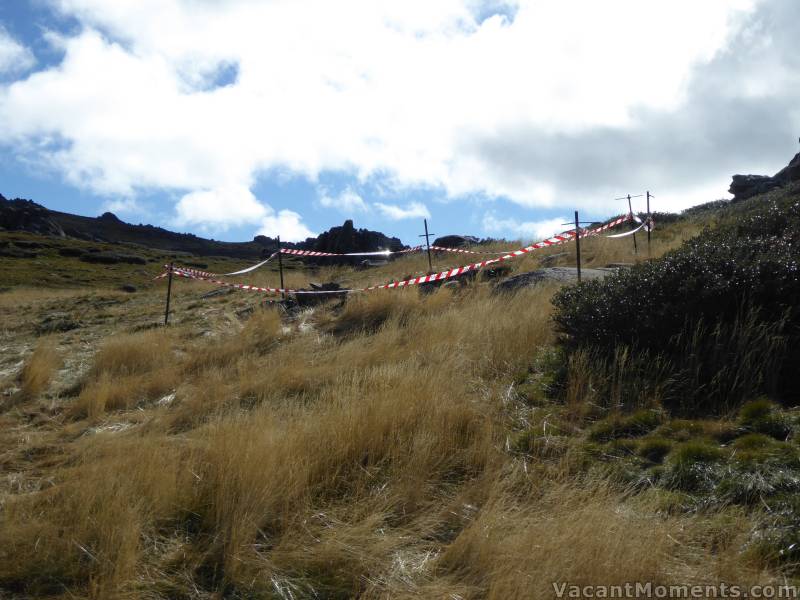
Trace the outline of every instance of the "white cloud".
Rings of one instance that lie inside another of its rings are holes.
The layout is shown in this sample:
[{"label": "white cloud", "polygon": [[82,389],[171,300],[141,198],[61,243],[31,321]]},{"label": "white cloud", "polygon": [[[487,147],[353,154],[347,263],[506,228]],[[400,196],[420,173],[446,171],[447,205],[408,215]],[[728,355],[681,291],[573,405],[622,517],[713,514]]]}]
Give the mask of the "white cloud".
[{"label": "white cloud", "polygon": [[234,185],[225,187],[188,193],[181,198],[177,205],[177,222],[182,225],[201,225],[211,223],[224,227],[251,222],[256,222],[269,215],[272,209],[260,203],[254,196],[247,187]]},{"label": "white cloud", "polygon": [[321,206],[328,208],[335,208],[345,213],[361,212],[365,212],[369,210],[368,206],[360,195],[348,187],[335,196],[331,196],[327,190],[323,189],[319,190],[319,201]]},{"label": "white cloud", "polygon": [[317,234],[308,229],[302,222],[299,214],[290,210],[280,210],[277,214],[272,214],[262,219],[261,228],[258,233],[265,236],[273,237],[280,236],[281,240],[294,242],[303,241],[309,237],[315,237]]},{"label": "white cloud", "polygon": [[35,57],[30,50],[22,45],[9,35],[9,34],[0,24],[0,74],[5,73],[18,73],[26,71],[33,67],[36,63]]},{"label": "white cloud", "polygon": [[[49,0],[82,23],[80,31],[57,40],[64,50],[64,61],[0,89],[0,138],[20,152],[60,170],[69,181],[99,193],[129,196],[148,189],[190,192],[176,205],[180,222],[227,225],[266,218],[270,209],[245,193],[260,174],[275,169],[315,180],[320,171],[348,171],[363,180],[376,177],[400,189],[419,185],[443,190],[447,195],[480,194],[503,196],[526,206],[552,206],[560,183],[552,175],[503,170],[486,153],[470,151],[487,136],[504,131],[524,131],[571,136],[597,128],[628,129],[642,111],[673,111],[683,106],[691,69],[718,56],[756,0],[704,0],[585,2],[551,0],[514,2],[514,19],[498,16],[479,21],[473,0],[414,1],[268,2],[233,0],[224,3],[187,0]],[[378,209],[391,219],[427,215],[425,209],[390,207]],[[225,67],[238,72],[235,82],[214,88],[214,77]],[[340,197],[341,206],[362,207],[354,196]],[[597,200],[586,198],[575,204],[590,206]]]},{"label": "white cloud", "polygon": [[498,218],[496,214],[492,212],[488,212],[484,215],[483,222],[483,228],[488,234],[507,236],[513,236],[528,239],[538,240],[545,239],[563,231],[569,229],[569,225],[563,225],[569,221],[563,217],[559,217],[538,221],[522,222],[515,220]]},{"label": "white cloud", "polygon": [[107,212],[123,214],[127,213],[132,214],[142,214],[146,212],[136,199],[132,198],[124,198],[107,201],[103,203],[102,208],[103,212]]},{"label": "white cloud", "polygon": [[414,218],[430,218],[430,214],[427,208],[424,204],[417,202],[413,202],[404,207],[377,202],[373,205],[386,217],[393,220],[398,220]]}]

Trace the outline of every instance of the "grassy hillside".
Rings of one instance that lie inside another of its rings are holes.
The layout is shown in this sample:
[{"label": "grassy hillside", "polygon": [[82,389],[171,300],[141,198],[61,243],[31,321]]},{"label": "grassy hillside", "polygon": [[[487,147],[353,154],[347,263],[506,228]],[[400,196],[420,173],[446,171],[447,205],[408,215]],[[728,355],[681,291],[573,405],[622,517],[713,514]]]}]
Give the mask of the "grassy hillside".
[{"label": "grassy hillside", "polygon": [[[555,283],[504,296],[492,292],[493,280],[480,277],[463,287],[421,294],[415,289],[377,291],[294,313],[242,291],[203,298],[210,285],[180,280],[175,283],[173,326],[162,329],[164,285],[151,282],[165,256],[143,251],[147,264],[88,265],[49,246],[36,258],[0,258],[13,288],[0,294],[3,393],[0,408],[0,480],[0,591],[10,597],[175,598],[553,598],[553,582],[622,584],[626,582],[764,584],[794,577],[798,508],[794,492],[800,478],[799,413],[769,397],[749,397],[717,414],[678,414],[662,401],[658,386],[625,378],[627,361],[641,356],[637,348],[620,349],[612,361],[568,340],[553,322]],[[763,197],[739,205],[697,212],[657,228],[651,256],[669,255],[706,227],[725,227],[770,205]],[[425,272],[428,259],[416,254],[369,271],[338,267],[289,271],[286,285],[332,280],[356,287]],[[585,267],[618,262],[648,262],[640,236],[641,255],[633,256],[631,240],[592,239],[583,244]],[[572,245],[510,261],[511,274],[546,264],[574,265]],[[772,194],[781,207],[798,200],[797,189]],[[247,280],[275,286],[276,273],[266,269]],[[436,268],[463,264],[456,255],[437,255]],[[208,270],[230,271],[231,261],[208,261]],[[139,287],[135,293],[118,291],[127,282]]]}]

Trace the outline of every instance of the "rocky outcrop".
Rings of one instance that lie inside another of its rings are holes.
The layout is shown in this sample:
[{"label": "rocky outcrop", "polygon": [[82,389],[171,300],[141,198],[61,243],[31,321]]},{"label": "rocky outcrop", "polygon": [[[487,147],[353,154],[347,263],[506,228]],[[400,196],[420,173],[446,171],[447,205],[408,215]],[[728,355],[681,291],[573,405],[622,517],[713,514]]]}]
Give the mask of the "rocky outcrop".
[{"label": "rocky outcrop", "polygon": [[64,237],[65,233],[62,227],[52,218],[49,210],[29,200],[15,199],[11,201],[0,195],[0,230],[21,230],[44,235]]},{"label": "rocky outcrop", "polygon": [[398,238],[386,236],[382,233],[363,229],[356,229],[352,220],[346,220],[342,226],[334,227],[315,238],[308,238],[304,242],[297,244],[297,248],[322,252],[340,253],[355,252],[369,252],[383,250],[397,251],[405,247]]},{"label": "rocky outcrop", "polygon": [[786,167],[773,176],[774,179],[784,185],[791,182],[800,180],[800,153],[797,153]]},{"label": "rocky outcrop", "polygon": [[433,245],[442,247],[453,248],[459,248],[479,244],[480,240],[476,237],[467,235],[448,235],[442,237],[436,238],[433,243]]},{"label": "rocky outcrop", "polygon": [[800,152],[790,162],[789,164],[773,176],[759,175],[744,175],[738,174],[733,176],[729,191],[734,196],[733,201],[738,201],[747,199],[756,195],[764,193],[783,186],[794,181],[800,181]]}]

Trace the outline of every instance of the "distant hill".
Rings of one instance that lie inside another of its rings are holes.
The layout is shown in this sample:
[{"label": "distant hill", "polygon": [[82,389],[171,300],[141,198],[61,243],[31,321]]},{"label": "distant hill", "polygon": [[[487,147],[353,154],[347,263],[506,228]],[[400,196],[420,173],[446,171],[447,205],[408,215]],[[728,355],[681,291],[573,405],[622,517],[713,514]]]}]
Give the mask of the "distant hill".
[{"label": "distant hill", "polygon": [[[217,256],[247,259],[259,258],[274,251],[277,245],[275,239],[260,235],[248,242],[225,242],[202,238],[190,233],[178,233],[150,225],[135,225],[124,222],[109,212],[95,218],[54,211],[30,200],[20,199],[9,200],[0,194],[0,231],[22,231],[43,235],[92,241],[141,245],[152,249],[185,252],[198,256]],[[398,250],[404,247],[399,238],[391,238],[379,232],[355,228],[351,220],[347,220],[342,226],[335,227],[315,238],[310,238],[297,244],[282,242],[283,247],[330,252],[371,251],[386,249]]]}]

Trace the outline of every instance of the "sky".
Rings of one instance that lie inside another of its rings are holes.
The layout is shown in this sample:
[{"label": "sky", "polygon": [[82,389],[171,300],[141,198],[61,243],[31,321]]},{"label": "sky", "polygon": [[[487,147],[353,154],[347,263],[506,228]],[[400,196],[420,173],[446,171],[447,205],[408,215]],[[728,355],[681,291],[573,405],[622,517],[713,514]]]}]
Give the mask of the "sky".
[{"label": "sky", "polygon": [[[530,240],[555,234],[579,210],[583,221],[622,213],[627,202],[615,198],[653,192],[653,210],[670,211],[725,197],[732,173],[775,174],[800,148],[800,3],[796,0],[436,0],[5,0],[0,3],[0,194],[28,198],[53,209],[93,216],[109,210],[128,222],[152,224],[224,240],[243,241],[261,234],[296,242],[353,218],[353,223],[416,243],[426,218],[433,233]],[[644,210],[642,198],[634,198],[634,209]]]}]

